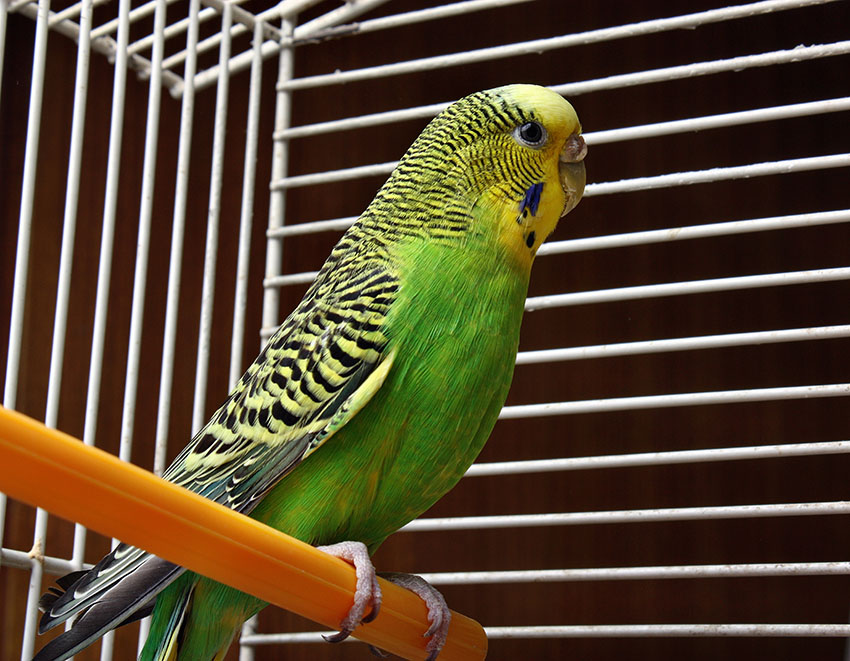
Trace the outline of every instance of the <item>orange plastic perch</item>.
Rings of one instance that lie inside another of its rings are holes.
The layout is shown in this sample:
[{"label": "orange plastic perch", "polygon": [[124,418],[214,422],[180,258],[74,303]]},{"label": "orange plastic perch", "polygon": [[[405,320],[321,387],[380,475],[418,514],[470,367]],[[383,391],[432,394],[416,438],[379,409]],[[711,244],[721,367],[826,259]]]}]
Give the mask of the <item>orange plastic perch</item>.
[{"label": "orange plastic perch", "polygon": [[[199,573],[232,586],[334,629],[352,604],[355,576],[352,566],[280,532],[164,480],[152,474],[19,413],[0,407],[0,489],[13,497],[132,544]],[[425,659],[423,632],[428,628],[425,606],[417,596],[381,579],[384,598],[380,614],[372,623],[356,628],[355,637],[407,659]],[[487,648],[487,637],[478,622],[453,612],[448,640],[440,656],[440,661],[484,659]]]}]

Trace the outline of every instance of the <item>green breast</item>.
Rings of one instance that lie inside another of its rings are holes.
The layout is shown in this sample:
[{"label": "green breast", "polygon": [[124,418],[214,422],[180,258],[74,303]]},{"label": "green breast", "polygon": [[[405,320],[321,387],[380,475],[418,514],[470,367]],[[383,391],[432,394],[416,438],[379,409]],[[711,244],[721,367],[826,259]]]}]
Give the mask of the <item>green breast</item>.
[{"label": "green breast", "polygon": [[490,433],[507,394],[513,371],[529,272],[506,261],[496,245],[421,242],[399,256],[401,288],[386,321],[389,341],[398,353],[385,383],[367,406],[319,450],[283,479],[254,512],[253,516],[315,545],[350,539],[363,541],[374,549],[384,538],[431,506],[457,482],[480,451]]}]

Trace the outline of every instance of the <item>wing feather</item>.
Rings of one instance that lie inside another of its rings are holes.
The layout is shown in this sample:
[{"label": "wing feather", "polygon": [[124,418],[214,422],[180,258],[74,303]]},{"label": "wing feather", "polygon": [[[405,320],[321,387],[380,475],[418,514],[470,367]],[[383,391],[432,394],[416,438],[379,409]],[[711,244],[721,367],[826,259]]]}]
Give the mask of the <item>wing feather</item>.
[{"label": "wing feather", "polygon": [[[341,241],[296,310],[287,318],[237,384],[232,393],[164,473],[163,478],[243,513],[249,513],[275,484],[348,422],[378,392],[393,362],[394,353],[387,351],[388,340],[384,321],[398,291],[398,278],[383,265],[364,267],[364,261]],[[78,650],[110,628],[130,619],[184,570],[137,548],[121,544],[89,571],[62,582],[42,599],[41,631],[46,631],[87,608],[71,630],[50,642],[48,658],[65,658],[62,650]]]}]

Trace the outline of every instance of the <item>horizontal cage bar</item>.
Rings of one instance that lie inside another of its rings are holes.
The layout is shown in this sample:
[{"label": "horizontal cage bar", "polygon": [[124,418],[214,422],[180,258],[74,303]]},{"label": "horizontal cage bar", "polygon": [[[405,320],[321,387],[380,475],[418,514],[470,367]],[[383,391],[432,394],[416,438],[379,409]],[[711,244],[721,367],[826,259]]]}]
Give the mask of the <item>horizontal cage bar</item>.
[{"label": "horizontal cage bar", "polygon": [[797,443],[674,451],[558,458],[554,457],[538,460],[474,463],[466,472],[465,477],[470,477],[565,471],[639,467],[746,460],[786,458],[827,454],[837,454],[850,452],[850,441],[825,441],[827,442]]},{"label": "horizontal cage bar", "polygon": [[595,525],[622,523],[668,522],[801,516],[850,515],[850,501],[828,502],[768,504],[647,509],[633,510],[480,516],[416,519],[400,529],[409,532],[514,528],[546,526]]},{"label": "horizontal cage bar", "polygon": [[[633,638],[656,637],[850,637],[850,624],[672,624],[620,625],[561,625],[484,627],[489,639],[581,638],[607,638],[624,637]],[[242,644],[249,646],[277,644],[315,643],[326,642],[322,636],[329,632],[309,632],[274,634],[255,634],[242,637]]]},{"label": "horizontal cage bar", "polygon": [[850,574],[850,562],[802,562],[798,563],[762,563],[740,564],[618,567],[505,571],[437,572],[418,574],[433,585],[472,585],[522,583],[638,580],[759,577],[806,576],[829,576]]}]

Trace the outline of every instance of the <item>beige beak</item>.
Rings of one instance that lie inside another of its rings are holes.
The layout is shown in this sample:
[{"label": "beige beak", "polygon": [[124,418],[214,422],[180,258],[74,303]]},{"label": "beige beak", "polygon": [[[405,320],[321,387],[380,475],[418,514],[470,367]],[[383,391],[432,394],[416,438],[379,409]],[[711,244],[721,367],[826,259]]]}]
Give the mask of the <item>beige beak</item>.
[{"label": "beige beak", "polygon": [[587,146],[581,135],[573,134],[567,140],[559,157],[559,172],[561,184],[565,194],[565,204],[561,214],[561,218],[574,208],[581,198],[584,190],[586,178],[585,166],[583,160],[587,153]]}]

